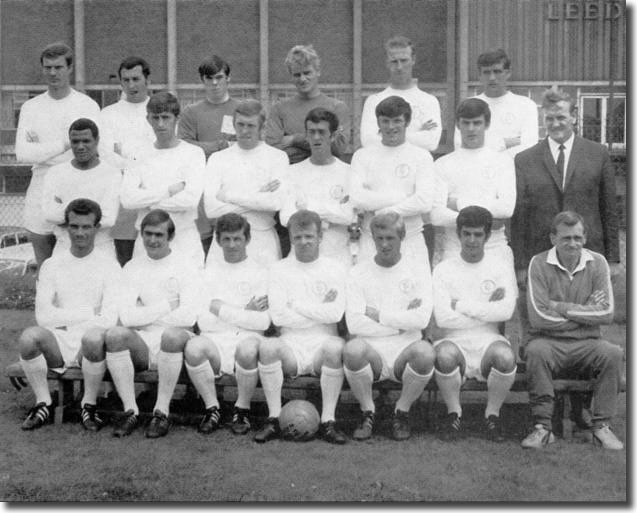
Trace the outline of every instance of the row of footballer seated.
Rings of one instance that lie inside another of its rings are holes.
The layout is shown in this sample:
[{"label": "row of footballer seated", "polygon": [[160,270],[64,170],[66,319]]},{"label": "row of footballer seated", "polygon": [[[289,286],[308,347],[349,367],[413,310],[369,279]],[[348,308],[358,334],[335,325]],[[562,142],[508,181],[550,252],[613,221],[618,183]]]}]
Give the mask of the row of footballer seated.
[{"label": "row of footballer seated", "polygon": [[[214,376],[234,373],[239,391],[231,427],[236,434],[250,431],[249,404],[259,379],[265,394],[269,414],[265,425],[253,438],[262,443],[280,435],[279,418],[284,376],[319,375],[322,397],[320,435],[330,443],[346,443],[346,436],[336,428],[335,410],[345,378],[360,405],[362,421],[352,435],[357,441],[371,438],[375,421],[372,382],[389,378],[403,384],[392,418],[392,436],[399,441],[410,437],[409,410],[433,376],[449,411],[443,434],[453,439],[462,433],[461,383],[466,377],[486,381],[488,390],[484,421],[489,438],[504,441],[499,412],[516,376],[516,359],[508,341],[498,332],[497,323],[511,318],[516,304],[517,286],[512,266],[497,252],[486,249],[493,220],[490,211],[476,205],[463,208],[456,219],[460,253],[437,264],[432,276],[425,261],[402,254],[406,231],[404,219],[394,212],[375,215],[370,223],[376,255],[347,271],[334,260],[321,256],[322,223],[318,213],[302,209],[289,217],[292,255],[271,265],[267,272],[250,257],[251,227],[245,217],[231,212],[218,218],[217,235],[224,259],[200,272],[189,258],[170,248],[176,229],[167,211],[153,210],[142,219],[141,230],[145,252],[120,269],[114,258],[92,250],[101,212],[98,204],[90,200],[72,200],[65,213],[70,250],[47,259],[41,269],[36,294],[36,326],[26,329],[19,339],[20,362],[37,400],[21,427],[35,429],[51,421],[51,398],[46,377],[48,369],[63,373],[67,366],[80,365],[83,373],[82,426],[96,432],[104,424],[96,408],[96,397],[107,368],[126,412],[112,433],[116,436],[130,435],[140,422],[134,387],[134,371],[158,369],[158,395],[146,437],[163,437],[169,432],[169,406],[183,363],[207,410],[198,430],[207,434],[219,427],[220,415]],[[613,297],[608,264],[603,256],[585,249],[586,235],[583,218],[574,212],[562,212],[555,218],[551,233],[552,249],[534,256],[529,267],[528,292],[530,340],[525,348],[530,399],[535,428],[522,442],[523,447],[541,448],[555,440],[550,428],[554,399],[552,379],[562,369],[576,368],[595,375],[592,418],[592,439],[609,449],[624,448],[609,427],[619,392],[622,349],[601,339],[599,325],[613,320]],[[443,336],[432,344],[421,338],[433,312]],[[347,342],[338,336],[336,325],[344,314],[351,337]],[[267,338],[262,336],[272,321],[280,330],[280,336]],[[190,331],[196,321],[201,334]]]}]

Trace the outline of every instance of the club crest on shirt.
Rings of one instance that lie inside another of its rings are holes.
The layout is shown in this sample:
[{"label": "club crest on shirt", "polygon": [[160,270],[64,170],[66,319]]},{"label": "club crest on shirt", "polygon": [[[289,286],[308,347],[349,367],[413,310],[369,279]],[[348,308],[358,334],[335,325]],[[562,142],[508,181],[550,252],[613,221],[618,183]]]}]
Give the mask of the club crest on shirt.
[{"label": "club crest on shirt", "polygon": [[242,281],[237,284],[237,288],[239,292],[242,296],[247,296],[251,295],[252,289],[252,287],[250,283],[246,281]]},{"label": "club crest on shirt", "polygon": [[483,177],[487,178],[487,179],[491,180],[494,178],[495,174],[495,170],[496,169],[489,167],[482,169],[482,173]]},{"label": "club crest on shirt", "polygon": [[511,112],[507,112],[504,117],[504,123],[507,124],[513,124],[515,120],[515,115]]},{"label": "club crest on shirt", "polygon": [[399,178],[405,178],[409,175],[411,170],[409,165],[407,164],[399,164],[395,169],[395,175]]},{"label": "club crest on shirt", "polygon": [[496,288],[496,284],[493,280],[487,279],[481,282],[480,286],[481,292],[485,294],[489,294],[493,292]]},{"label": "club crest on shirt", "polygon": [[342,199],[344,195],[344,189],[342,185],[338,184],[333,186],[330,189],[330,194],[331,198],[338,200]]},{"label": "club crest on shirt", "polygon": [[411,292],[414,288],[415,286],[412,280],[407,278],[402,280],[399,283],[399,288],[402,293],[407,294]]},{"label": "club crest on shirt", "polygon": [[169,277],[164,284],[164,288],[168,293],[173,294],[178,294],[180,290],[180,288],[179,279],[175,277]]},{"label": "club crest on shirt", "polygon": [[312,292],[316,295],[320,297],[324,297],[328,290],[327,284],[323,281],[318,280],[320,281],[315,281],[312,285]]}]

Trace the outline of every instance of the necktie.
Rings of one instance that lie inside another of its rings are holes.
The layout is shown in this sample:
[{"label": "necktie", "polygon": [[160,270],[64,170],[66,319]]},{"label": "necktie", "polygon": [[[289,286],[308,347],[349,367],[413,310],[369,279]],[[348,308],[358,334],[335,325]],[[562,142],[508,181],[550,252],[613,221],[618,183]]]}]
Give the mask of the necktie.
[{"label": "necktie", "polygon": [[559,176],[561,181],[560,185],[562,185],[563,187],[564,175],[564,159],[565,161],[564,150],[565,149],[564,145],[560,144],[559,147],[559,152],[556,164],[558,175]]}]

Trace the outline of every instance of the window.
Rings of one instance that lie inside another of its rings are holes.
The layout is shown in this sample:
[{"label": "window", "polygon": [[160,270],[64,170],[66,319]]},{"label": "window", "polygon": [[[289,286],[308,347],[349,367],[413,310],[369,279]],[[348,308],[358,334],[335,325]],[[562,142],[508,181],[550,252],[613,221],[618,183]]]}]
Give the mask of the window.
[{"label": "window", "polygon": [[626,125],[625,121],[626,109],[626,97],[622,94],[613,97],[612,102],[608,95],[582,95],[580,99],[579,118],[578,122],[580,134],[584,137],[617,148],[625,148],[626,138]]}]

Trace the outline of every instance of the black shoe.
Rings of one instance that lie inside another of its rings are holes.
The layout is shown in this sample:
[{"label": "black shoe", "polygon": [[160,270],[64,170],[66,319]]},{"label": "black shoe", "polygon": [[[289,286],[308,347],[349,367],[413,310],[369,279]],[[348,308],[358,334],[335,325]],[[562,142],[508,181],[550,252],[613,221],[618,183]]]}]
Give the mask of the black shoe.
[{"label": "black shoe", "polygon": [[100,430],[105,424],[105,421],[100,416],[97,411],[96,405],[87,403],[82,407],[81,414],[81,423],[84,428],[89,431],[96,432]]},{"label": "black shoe", "polygon": [[246,434],[250,431],[251,425],[249,419],[249,409],[246,409],[235,407],[232,420],[231,429],[234,434],[242,435]]},{"label": "black shoe", "polygon": [[211,433],[219,428],[220,418],[221,417],[219,409],[216,405],[208,409],[207,409],[203,418],[198,427],[198,432],[203,434],[207,434]]},{"label": "black shoe", "polygon": [[320,424],[319,430],[319,434],[320,438],[330,443],[341,445],[346,443],[347,440],[344,434],[336,429],[336,425],[335,421],[328,421]]},{"label": "black shoe", "polygon": [[115,428],[113,432],[113,436],[118,437],[124,437],[130,435],[137,426],[138,424],[138,415],[132,410],[127,410],[124,417]]},{"label": "black shoe", "polygon": [[500,419],[497,415],[490,415],[489,417],[484,419],[484,424],[486,436],[488,440],[499,443],[505,441],[505,438],[502,433],[502,429]]},{"label": "black shoe", "polygon": [[254,440],[258,443],[264,443],[270,440],[280,437],[280,428],[278,418],[269,417],[266,422],[262,429],[254,435]]},{"label": "black shoe", "polygon": [[392,436],[395,440],[400,441],[406,440],[410,438],[411,434],[409,423],[409,413],[401,410],[396,409],[394,413],[392,419]]},{"label": "black shoe", "polygon": [[446,441],[454,441],[461,437],[462,427],[461,419],[456,412],[448,413],[442,432],[440,434],[441,438]]},{"label": "black shoe", "polygon": [[369,439],[372,435],[375,415],[374,412],[368,410],[362,413],[363,417],[361,423],[357,429],[353,432],[353,438],[360,441]]},{"label": "black shoe", "polygon": [[20,427],[24,430],[31,430],[39,428],[46,424],[52,423],[52,413],[51,406],[46,405],[44,402],[40,402],[30,409],[28,414]]},{"label": "black shoe", "polygon": [[145,432],[145,436],[148,438],[157,438],[161,437],[166,436],[169,430],[170,424],[167,415],[159,410],[155,409],[153,413],[153,416]]}]

